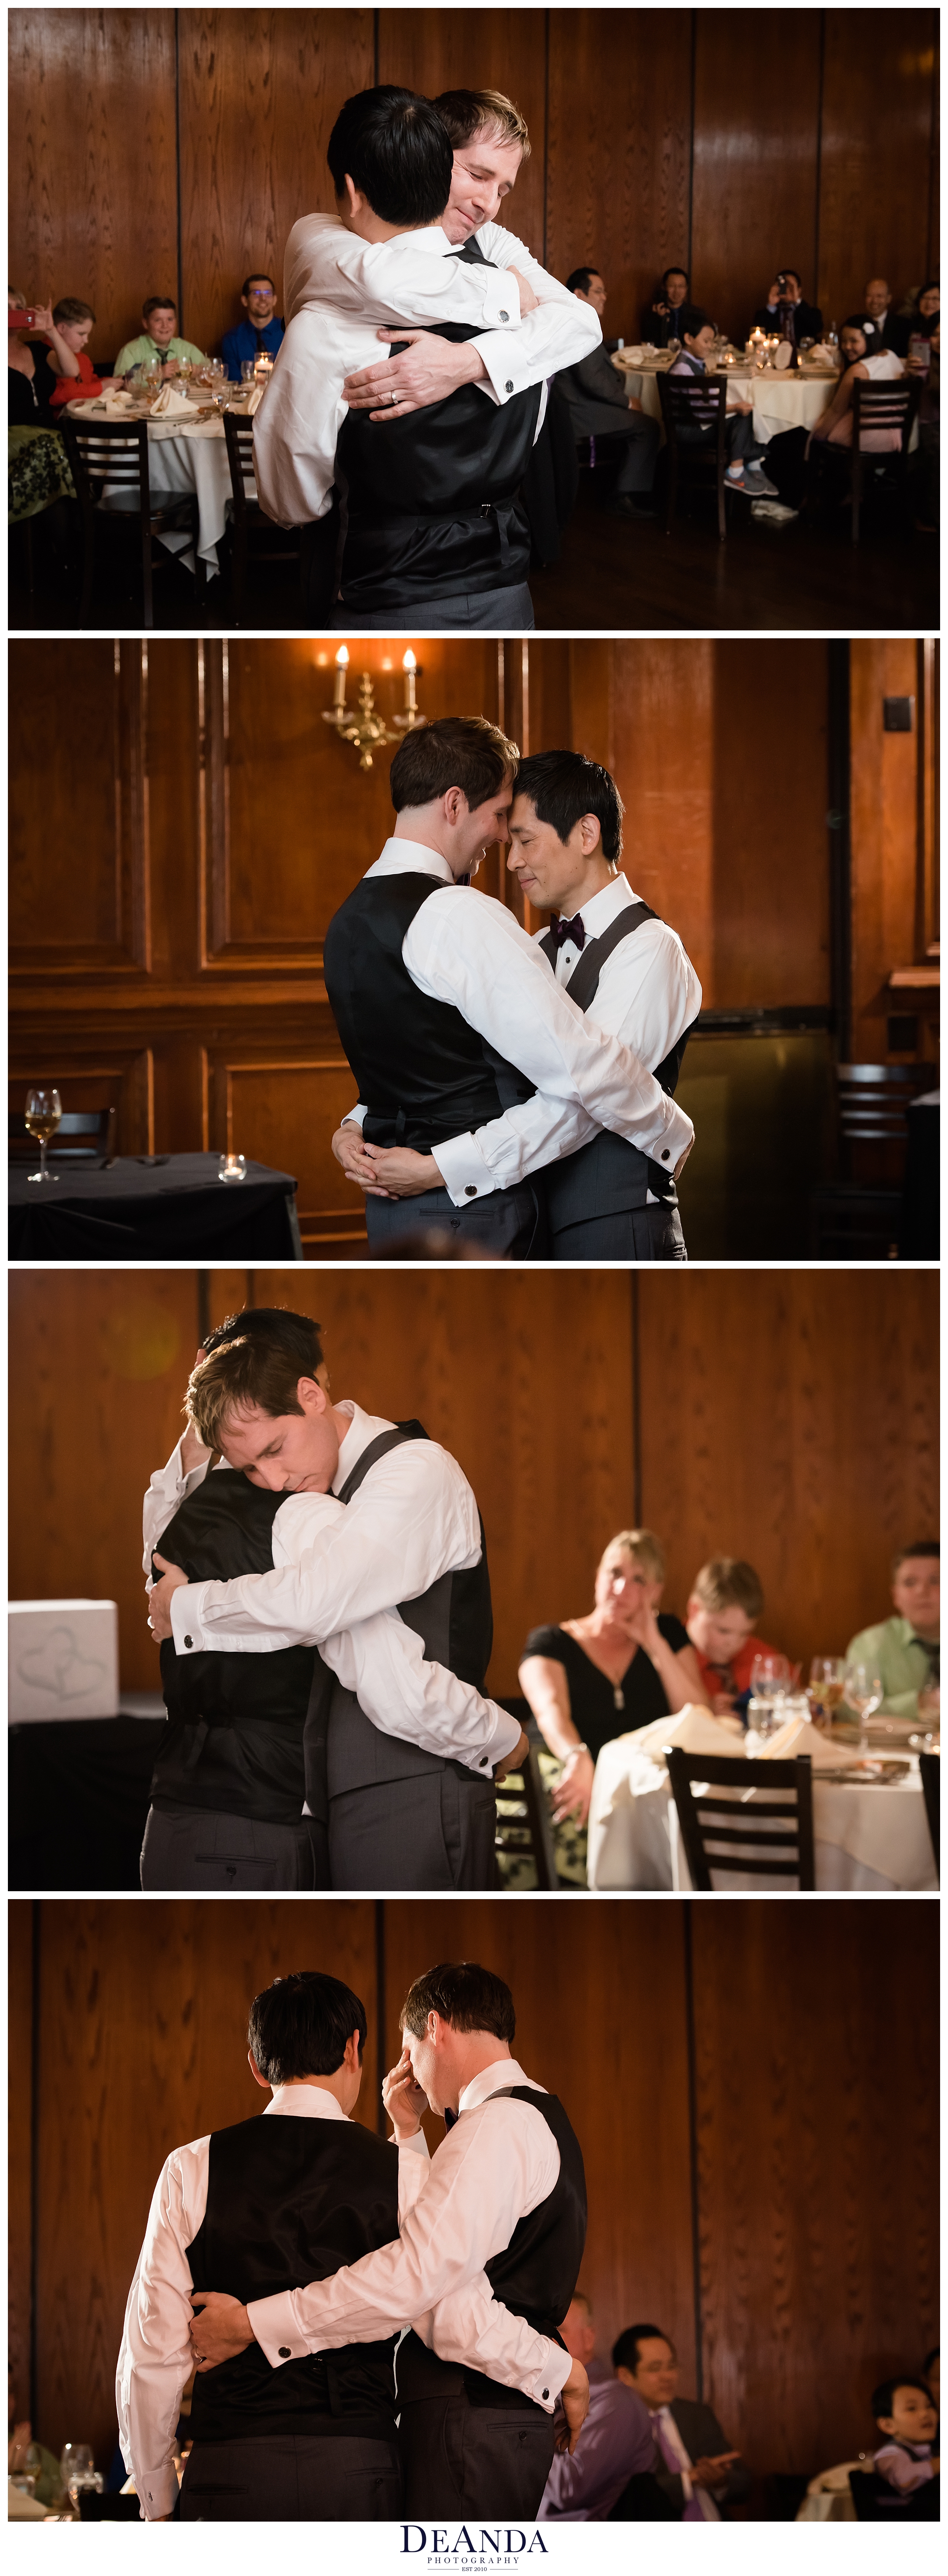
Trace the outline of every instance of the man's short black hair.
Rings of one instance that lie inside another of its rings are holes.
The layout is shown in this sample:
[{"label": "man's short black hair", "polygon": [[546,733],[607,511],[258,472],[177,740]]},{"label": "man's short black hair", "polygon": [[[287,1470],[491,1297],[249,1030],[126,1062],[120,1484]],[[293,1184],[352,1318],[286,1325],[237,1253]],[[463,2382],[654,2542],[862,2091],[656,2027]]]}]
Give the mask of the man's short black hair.
[{"label": "man's short black hair", "polygon": [[275,281],[266,272],[252,272],[244,281],[240,290],[242,298],[247,298],[252,285],[262,283],[268,284],[273,292],[276,293]]},{"label": "man's short black hair", "polygon": [[514,797],[522,793],[531,801],[539,821],[550,824],[564,844],[584,813],[595,814],[600,824],[604,856],[612,863],[618,862],[622,848],[623,801],[609,771],[577,751],[553,750],[529,756],[520,762],[514,777]]},{"label": "man's short black hair", "polygon": [[877,2421],[881,2417],[891,2417],[893,2410],[893,2401],[896,2390],[903,2387],[913,2388],[920,2391],[933,2404],[931,2392],[924,2381],[907,2372],[897,2372],[877,2386],[872,2393],[871,2404],[872,2415]]},{"label": "man's short black hair", "polygon": [[841,330],[858,330],[869,341],[878,336],[877,327],[870,317],[865,316],[861,313],[855,313],[846,317],[840,326]]},{"label": "man's short black hair", "polygon": [[464,2032],[486,2031],[509,2045],[514,2039],[516,2023],[513,1997],[506,1983],[489,1970],[473,1962],[451,1962],[439,1964],[414,1981],[401,2011],[401,2027],[416,2037],[423,2036],[429,2013],[434,2011],[454,2029]]},{"label": "man's short black hair", "polygon": [[686,284],[690,284],[690,274],[683,264],[673,264],[662,273],[661,285],[667,286],[669,280],[672,275],[680,275],[685,277]]},{"label": "man's short black hair", "polygon": [[319,1326],[312,1318],[281,1308],[253,1308],[234,1314],[207,1334],[203,1347],[208,1356],[234,1339],[265,1338],[287,1352],[298,1363],[300,1375],[314,1377],[323,1360]]},{"label": "man's short black hair", "polygon": [[802,280],[800,272],[786,264],[782,264],[780,268],[776,273],[778,277],[782,276],[793,279],[801,289],[802,295]]},{"label": "man's short black hair", "polygon": [[248,2022],[248,2044],[261,2074],[272,2087],[309,2076],[334,2074],[342,2064],[347,2043],[354,2031],[358,2031],[360,2065],[368,2027],[364,2004],[348,1986],[330,1975],[308,1970],[279,1979],[253,1999]]},{"label": "man's short black hair", "polygon": [[602,271],[593,265],[575,269],[566,280],[567,291],[574,293],[578,289],[588,296],[593,277],[602,277]]},{"label": "man's short black hair", "polygon": [[663,2328],[651,2323],[637,2323],[624,2330],[613,2347],[611,2356],[613,2369],[625,2368],[634,2374],[638,2366],[640,2344],[649,2339],[660,2339],[667,2343],[674,2356],[675,2352],[674,2344]]},{"label": "man's short black hair", "polygon": [[453,173],[453,154],[446,130],[433,104],[408,90],[387,83],[357,94],[345,102],[330,135],[327,157],[337,197],[342,197],[347,173],[367,200],[373,212],[385,222],[408,227],[435,224],[447,205]]},{"label": "man's short black hair", "polygon": [[712,318],[705,309],[687,302],[677,309],[678,332],[682,339],[686,336],[694,337],[705,326],[713,327]]}]

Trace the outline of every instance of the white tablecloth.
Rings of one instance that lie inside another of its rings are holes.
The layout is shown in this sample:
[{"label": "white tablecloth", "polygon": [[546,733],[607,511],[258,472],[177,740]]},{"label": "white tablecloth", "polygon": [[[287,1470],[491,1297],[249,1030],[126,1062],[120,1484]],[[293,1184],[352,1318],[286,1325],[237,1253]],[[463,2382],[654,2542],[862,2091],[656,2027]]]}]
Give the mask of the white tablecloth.
[{"label": "white tablecloth", "polygon": [[[824,1783],[814,1774],[813,1797],[816,1886],[825,1890],[933,1890],[937,1882],[917,1759],[910,1757],[910,1771],[900,1783],[877,1787]],[[688,1891],[691,1883],[667,1774],[636,1748],[634,1735],[606,1744],[596,1765],[588,1832],[588,1879],[590,1887]],[[733,1891],[785,1892],[794,1884],[760,1876],[720,1877],[712,1870],[712,1884]],[[761,1786],[765,1786],[767,1764],[759,1764]]]},{"label": "white tablecloth", "polygon": [[[157,490],[197,493],[199,508],[199,551],[210,579],[218,572],[217,545],[223,535],[232,493],[223,419],[173,431],[159,422],[148,422],[149,447],[161,451],[149,459],[150,480]],[[165,532],[159,540],[193,573],[194,567],[193,548],[185,530]],[[247,499],[256,500],[256,488],[252,478],[244,478]],[[88,415],[88,405],[69,407]]]},{"label": "white tablecloth", "polygon": [[[793,371],[760,371],[735,367],[727,371],[742,401],[754,398],[753,426],[755,435],[763,445],[777,432],[801,425],[810,430],[831,401],[839,380],[837,376],[809,377]],[[666,369],[657,369],[654,364],[640,368],[621,367],[629,392],[641,400],[643,411],[660,423],[662,417],[657,377]]]}]

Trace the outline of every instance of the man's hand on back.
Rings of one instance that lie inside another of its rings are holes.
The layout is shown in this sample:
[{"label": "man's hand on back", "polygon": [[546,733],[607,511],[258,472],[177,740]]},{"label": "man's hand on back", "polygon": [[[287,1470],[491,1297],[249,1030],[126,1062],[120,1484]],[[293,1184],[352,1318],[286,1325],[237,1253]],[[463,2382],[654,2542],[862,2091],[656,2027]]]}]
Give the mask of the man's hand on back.
[{"label": "man's hand on back", "polygon": [[245,2306],[229,2294],[209,2292],[196,2294],[191,2303],[195,2312],[190,2329],[190,2341],[197,2369],[201,2372],[215,2368],[245,2349],[255,2340]]},{"label": "man's hand on back", "polygon": [[488,381],[483,361],[473,343],[454,344],[428,331],[397,326],[379,331],[378,338],[403,345],[400,354],[354,372],[343,382],[343,397],[351,410],[368,410],[372,418],[383,421],[401,417],[446,398],[466,382]]},{"label": "man's hand on back", "polygon": [[590,2396],[588,2377],[584,2367],[579,2361],[573,2359],[569,2376],[560,2392],[560,2401],[566,2421],[556,2440],[557,2452],[573,2455],[589,2408]]},{"label": "man's hand on back", "polygon": [[156,1643],[169,1639],[173,1634],[170,1612],[171,1600],[175,1589],[188,1584],[188,1576],[181,1568],[169,1564],[155,1548],[153,1552],[154,1562],[162,1571],[162,1579],[154,1585],[148,1596],[148,1622]]}]

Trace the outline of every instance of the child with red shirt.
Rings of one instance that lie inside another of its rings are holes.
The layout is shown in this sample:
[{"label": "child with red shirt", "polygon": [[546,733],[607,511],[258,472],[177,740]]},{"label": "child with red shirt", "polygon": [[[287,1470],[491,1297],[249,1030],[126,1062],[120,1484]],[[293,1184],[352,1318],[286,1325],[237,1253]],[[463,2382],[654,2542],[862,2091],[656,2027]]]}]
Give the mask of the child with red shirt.
[{"label": "child with red shirt", "polygon": [[685,1622],[689,1638],[696,1651],[708,1707],[718,1716],[745,1713],[739,1703],[749,1695],[752,1665],[756,1656],[780,1654],[752,1630],[763,1606],[763,1590],[755,1570],[746,1561],[723,1557],[708,1561],[697,1574],[687,1606]]},{"label": "child with red shirt", "polygon": [[57,380],[49,402],[53,412],[72,400],[90,399],[119,387],[121,380],[115,377],[99,379],[85,353],[85,346],[95,322],[95,316],[90,306],[78,298],[61,298],[53,308],[53,318],[59,338],[77,361],[78,374],[72,375],[62,371],[55,349],[49,360]]}]

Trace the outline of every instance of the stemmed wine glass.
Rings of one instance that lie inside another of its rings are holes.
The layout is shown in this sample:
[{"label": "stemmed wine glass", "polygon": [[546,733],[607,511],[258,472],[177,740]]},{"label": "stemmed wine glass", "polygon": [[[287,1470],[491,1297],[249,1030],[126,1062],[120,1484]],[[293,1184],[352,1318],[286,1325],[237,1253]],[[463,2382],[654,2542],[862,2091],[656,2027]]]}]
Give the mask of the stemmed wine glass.
[{"label": "stemmed wine glass", "polygon": [[57,1089],[49,1087],[29,1089],[26,1097],[25,1120],[27,1132],[38,1139],[40,1144],[40,1171],[27,1175],[29,1183],[58,1182],[58,1176],[48,1172],[46,1166],[46,1150],[48,1142],[57,1131],[62,1115],[61,1100]]},{"label": "stemmed wine glass", "polygon": [[868,1746],[866,1722],[880,1708],[884,1695],[883,1683],[879,1675],[863,1664],[847,1664],[844,1673],[844,1697],[847,1705],[857,1713],[863,1723],[861,1742]]},{"label": "stemmed wine glass", "polygon": [[95,2478],[93,2454],[90,2445],[66,2442],[60,2460],[60,2474],[63,2486],[73,2506],[77,2511],[79,2493],[95,2485]]},{"label": "stemmed wine glass", "polygon": [[845,1666],[842,1659],[818,1656],[811,1660],[808,1693],[813,1722],[820,1726],[831,1726],[836,1709],[843,1700]]}]

